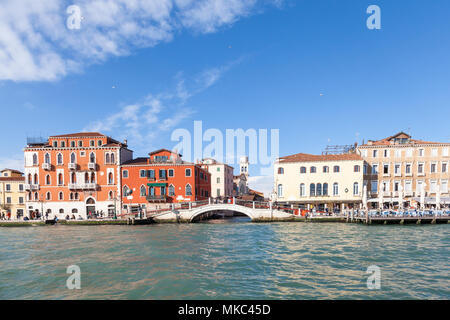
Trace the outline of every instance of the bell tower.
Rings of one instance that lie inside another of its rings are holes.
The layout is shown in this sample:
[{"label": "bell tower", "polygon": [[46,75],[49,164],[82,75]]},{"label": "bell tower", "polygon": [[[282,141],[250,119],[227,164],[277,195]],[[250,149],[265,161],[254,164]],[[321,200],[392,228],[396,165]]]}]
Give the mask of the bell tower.
[{"label": "bell tower", "polygon": [[249,164],[248,157],[246,156],[242,156],[240,159],[240,174],[244,174],[248,179],[249,174],[248,171]]}]

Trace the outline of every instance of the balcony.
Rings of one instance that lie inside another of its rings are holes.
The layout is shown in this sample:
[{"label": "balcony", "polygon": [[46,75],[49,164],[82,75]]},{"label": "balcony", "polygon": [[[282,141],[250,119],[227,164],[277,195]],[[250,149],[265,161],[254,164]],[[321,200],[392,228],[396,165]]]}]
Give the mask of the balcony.
[{"label": "balcony", "polygon": [[30,191],[35,191],[39,190],[39,185],[37,184],[25,184],[24,187],[25,190]]},{"label": "balcony", "polygon": [[146,198],[148,202],[166,202],[168,197],[165,195],[148,195]]},{"label": "balcony", "polygon": [[69,163],[68,166],[69,170],[76,170],[77,166],[77,164],[75,163]]},{"label": "balcony", "polygon": [[42,169],[45,170],[51,170],[51,164],[49,163],[43,163],[42,165]]},{"label": "balcony", "polygon": [[69,189],[74,190],[96,190],[97,188],[97,184],[95,183],[71,183],[68,185]]},{"label": "balcony", "polygon": [[91,170],[95,170],[96,168],[96,163],[91,162],[89,163],[88,164],[88,169]]}]

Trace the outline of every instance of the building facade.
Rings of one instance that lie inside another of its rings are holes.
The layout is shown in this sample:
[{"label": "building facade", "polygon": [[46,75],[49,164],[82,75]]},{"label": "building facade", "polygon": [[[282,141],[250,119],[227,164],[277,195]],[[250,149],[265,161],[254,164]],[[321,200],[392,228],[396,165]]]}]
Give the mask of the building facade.
[{"label": "building facade", "polygon": [[338,210],[356,208],[360,208],[362,202],[363,182],[363,172],[364,160],[357,154],[315,155],[301,153],[277,159],[274,165],[274,191],[272,199],[280,204],[291,205],[295,208],[323,210]]},{"label": "building facade", "polygon": [[427,204],[435,204],[437,191],[441,194],[441,204],[450,204],[449,184],[450,176],[450,143],[430,142],[412,139],[411,135],[401,132],[396,135],[379,140],[371,140],[357,148],[357,151],[366,162],[364,170],[364,177],[369,193],[369,199],[370,207],[378,208],[378,203],[382,200],[385,206],[395,206],[399,204],[399,194],[401,191],[404,202],[403,206],[420,206],[421,190],[424,190]]},{"label": "building facade", "polygon": [[19,171],[10,169],[5,169],[0,172],[0,216],[3,216],[8,219],[19,219],[23,218],[25,210],[25,199],[24,180],[23,173]]},{"label": "building facade", "polygon": [[239,175],[234,176],[233,179],[233,192],[234,196],[238,196],[247,195],[249,192],[248,182],[249,174],[249,161],[247,156],[244,156],[240,158],[239,169],[240,170]]},{"label": "building facade", "polygon": [[202,159],[201,164],[202,168],[206,169],[211,175],[211,195],[213,198],[228,197],[233,197],[233,167],[229,166],[229,165],[218,162],[214,159]]},{"label": "building facade", "polygon": [[29,142],[24,150],[25,168],[26,214],[30,216],[34,213],[40,213],[46,216],[62,218],[75,216],[85,218],[90,214],[101,212],[104,216],[113,215],[116,210],[120,208],[121,189],[120,172],[120,164],[132,159],[134,153],[128,149],[126,140],[122,143],[98,132],[84,132],[79,133],[51,136],[45,141]]},{"label": "building facade", "polygon": [[123,204],[122,208],[124,212],[136,212],[141,209],[145,210],[150,209],[158,209],[172,203],[188,202],[206,200],[211,196],[211,174],[199,164],[189,163],[182,160],[181,155],[165,149],[161,149],[150,153],[148,158],[139,158],[126,162],[121,166],[122,186],[122,200]]}]

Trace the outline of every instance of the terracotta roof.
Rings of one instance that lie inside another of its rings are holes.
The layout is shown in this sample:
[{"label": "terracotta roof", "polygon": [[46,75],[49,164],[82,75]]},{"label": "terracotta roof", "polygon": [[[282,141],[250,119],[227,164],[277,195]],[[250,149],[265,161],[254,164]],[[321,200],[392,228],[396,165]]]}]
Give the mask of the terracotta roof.
[{"label": "terracotta roof", "polygon": [[59,135],[55,135],[49,137],[51,138],[70,137],[103,137],[106,135],[96,132],[82,132],[78,133],[67,134]]},{"label": "terracotta roof", "polygon": [[[149,153],[149,155],[153,155],[158,153],[166,151],[167,152],[176,154],[177,153],[170,150],[162,148],[162,149],[157,150]],[[177,154],[181,157],[183,155],[179,154]]]},{"label": "terracotta roof", "polygon": [[263,197],[264,197],[264,193],[260,192],[250,189],[247,191],[251,194],[254,194],[259,195]]},{"label": "terracotta roof", "polygon": [[13,169],[6,168],[0,171],[0,172],[9,171],[11,171],[13,173],[22,174],[23,176],[23,172]]},{"label": "terracotta roof", "polygon": [[148,164],[148,158],[142,157],[138,158],[136,158],[125,162],[121,165],[144,165]]},{"label": "terracotta roof", "polygon": [[25,177],[22,177],[19,176],[15,177],[0,177],[0,181],[25,181]]},{"label": "terracotta roof", "polygon": [[296,154],[279,158],[279,162],[306,162],[329,161],[338,161],[359,160],[363,160],[361,156],[357,154],[343,154],[321,155],[316,155],[301,153]]},{"label": "terracotta roof", "polygon": [[411,136],[403,132],[400,132],[392,136],[379,140],[374,141],[370,140],[370,144],[368,143],[361,145],[362,147],[367,146],[387,146],[392,145],[391,140],[401,135],[406,135],[409,139],[409,143],[401,145],[408,145],[410,144],[413,145],[438,144],[442,144],[439,142],[433,142],[425,141],[421,140],[411,139]]}]

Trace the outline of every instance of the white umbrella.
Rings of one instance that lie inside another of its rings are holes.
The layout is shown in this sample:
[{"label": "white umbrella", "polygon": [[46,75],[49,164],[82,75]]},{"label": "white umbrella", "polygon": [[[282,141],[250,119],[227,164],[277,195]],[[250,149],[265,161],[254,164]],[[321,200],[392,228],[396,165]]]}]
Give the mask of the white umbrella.
[{"label": "white umbrella", "polygon": [[441,194],[440,186],[439,183],[436,187],[436,210],[440,210]]},{"label": "white umbrella", "polygon": [[367,194],[367,185],[364,185],[363,189],[363,193],[362,198],[363,209],[366,210],[368,209],[367,202],[368,195]]},{"label": "white umbrella", "polygon": [[400,183],[399,187],[398,196],[399,210],[402,210],[403,208],[403,187]]},{"label": "white umbrella", "polygon": [[424,181],[421,185],[420,195],[421,193],[420,200],[421,208],[422,210],[425,209],[425,188],[426,184]]},{"label": "white umbrella", "polygon": [[379,207],[381,211],[384,209],[384,191],[383,191],[381,186],[380,185],[379,200]]}]

